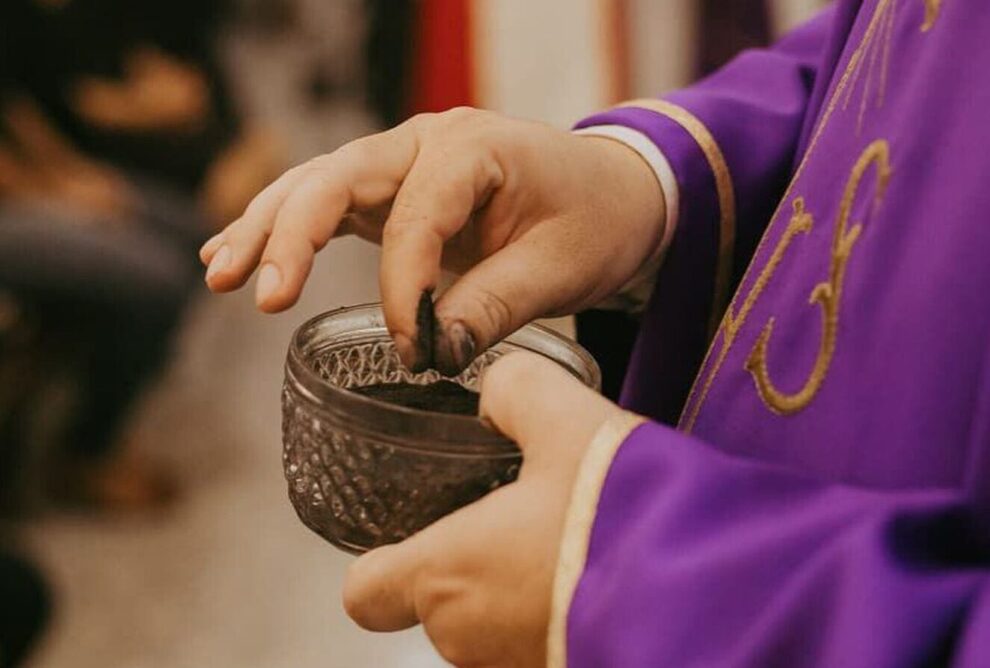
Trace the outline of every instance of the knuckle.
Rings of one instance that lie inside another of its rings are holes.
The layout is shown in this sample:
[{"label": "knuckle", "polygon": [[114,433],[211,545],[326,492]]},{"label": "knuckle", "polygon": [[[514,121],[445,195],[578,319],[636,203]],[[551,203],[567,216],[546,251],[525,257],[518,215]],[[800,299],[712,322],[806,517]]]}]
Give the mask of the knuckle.
[{"label": "knuckle", "polygon": [[383,241],[396,241],[414,232],[430,232],[428,215],[414,202],[400,197],[394,203],[388,219],[382,230]]},{"label": "knuckle", "polygon": [[288,179],[290,180],[296,177],[301,173],[303,173],[308,170],[311,166],[313,159],[310,159],[303,162],[296,164],[287,170],[275,183]]},{"label": "knuckle", "polygon": [[458,123],[472,120],[478,117],[481,112],[473,107],[463,106],[454,107],[444,112],[443,115],[446,121],[453,123]]},{"label": "knuckle", "polygon": [[294,182],[292,186],[288,191],[291,192],[298,189],[299,184],[305,182],[313,173],[321,170],[331,158],[331,154],[325,154],[310,159],[294,168]]},{"label": "knuckle", "polygon": [[449,142],[453,137],[462,136],[476,127],[484,112],[474,108],[465,106],[458,106],[436,114],[429,124],[423,127],[428,135],[445,143]]},{"label": "knuckle", "polygon": [[471,589],[461,579],[434,575],[430,577],[423,577],[417,585],[414,597],[416,611],[432,644],[444,660],[453,665],[466,668],[477,664],[477,657],[472,644],[466,641],[465,631],[477,625],[465,612],[470,610]]},{"label": "knuckle", "polygon": [[481,324],[488,336],[488,341],[496,341],[506,334],[513,321],[512,309],[508,302],[493,291],[481,287],[477,294],[476,303],[482,320]]},{"label": "knuckle", "polygon": [[224,239],[227,244],[237,247],[247,246],[251,245],[260,239],[264,240],[267,239],[269,226],[256,226],[248,224],[244,218],[230,225],[225,232]]},{"label": "knuckle", "polygon": [[418,617],[426,622],[435,620],[440,612],[458,598],[461,593],[452,584],[449,578],[442,577],[428,569],[424,569],[417,578],[413,596],[413,603]]},{"label": "knuckle", "polygon": [[349,144],[340,148],[335,152],[318,156],[311,159],[304,165],[305,169],[302,170],[304,179],[312,178],[313,175],[324,173],[332,168],[335,163],[343,156],[347,155],[353,150]]},{"label": "knuckle", "polygon": [[382,236],[383,244],[389,244],[400,240],[406,237],[415,223],[404,211],[398,211],[393,206],[393,213],[389,220],[382,230]]},{"label": "knuckle", "polygon": [[233,223],[231,227],[237,227],[242,220],[252,218],[257,218],[264,215],[265,206],[263,197],[259,195],[250,201],[240,221]]},{"label": "knuckle", "polygon": [[286,205],[291,201],[301,203],[314,196],[320,196],[333,199],[348,197],[347,185],[339,177],[339,173],[331,163],[327,163],[322,166],[314,168],[307,174],[303,183],[297,190],[293,199],[287,200]]},{"label": "knuckle", "polygon": [[313,168],[314,164],[317,164],[319,160],[328,157],[329,154],[320,154],[322,155],[315,156],[297,164],[288,170],[283,176],[283,178],[288,178],[297,177],[301,174],[304,174]]},{"label": "knuckle", "polygon": [[369,135],[352,140],[331,153],[319,156],[311,161],[314,166],[321,170],[327,170],[334,169],[342,160],[351,161],[362,161],[374,158],[373,144],[377,135]]},{"label": "knuckle", "polygon": [[382,244],[386,249],[393,244],[405,233],[399,228],[403,226],[394,221],[390,221],[382,229]]},{"label": "knuckle", "polygon": [[497,128],[505,122],[504,118],[491,111],[462,106],[431,115],[419,121],[414,127],[421,140],[421,149],[426,149],[449,158],[462,155],[474,155],[497,139]]},{"label": "knuckle", "polygon": [[469,668],[476,665],[473,652],[466,644],[447,634],[441,634],[431,639],[438,654],[448,663],[459,668]]},{"label": "knuckle", "polygon": [[426,633],[438,654],[448,663],[461,668],[467,668],[481,664],[477,645],[470,641],[468,630],[476,627],[484,622],[471,616],[465,616],[465,608],[459,607],[455,609],[446,609],[444,613],[423,619],[424,629]]},{"label": "knuckle", "polygon": [[423,131],[429,129],[436,122],[440,115],[440,114],[432,112],[422,112],[410,117],[405,123],[415,131]]}]

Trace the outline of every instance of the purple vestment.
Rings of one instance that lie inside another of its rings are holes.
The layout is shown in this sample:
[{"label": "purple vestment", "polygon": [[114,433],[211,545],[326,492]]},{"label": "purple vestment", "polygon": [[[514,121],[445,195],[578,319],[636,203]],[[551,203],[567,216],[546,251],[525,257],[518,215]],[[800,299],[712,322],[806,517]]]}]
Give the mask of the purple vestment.
[{"label": "purple vestment", "polygon": [[975,0],[843,0],[771,49],[746,53],[711,78],[659,101],[637,101],[584,120],[580,126],[623,125],[650,137],[670,162],[681,190],[678,226],[645,318],[622,399],[626,408],[657,421],[626,431],[599,489],[577,490],[598,500],[582,569],[566,612],[566,665],[611,668],[654,666],[869,668],[916,666],[990,667],[990,83],[990,6]]}]

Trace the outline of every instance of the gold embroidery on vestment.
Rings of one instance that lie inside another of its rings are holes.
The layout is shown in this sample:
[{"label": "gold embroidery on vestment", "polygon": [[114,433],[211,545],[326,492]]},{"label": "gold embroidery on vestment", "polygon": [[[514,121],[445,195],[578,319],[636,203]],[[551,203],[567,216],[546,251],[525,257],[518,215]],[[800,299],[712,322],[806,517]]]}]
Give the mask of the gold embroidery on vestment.
[{"label": "gold embroidery on vestment", "polygon": [[896,12],[890,12],[883,40],[883,55],[881,67],[881,78],[878,95],[877,108],[883,108],[887,88],[887,84],[890,61],[890,56],[896,22]]},{"label": "gold embroidery on vestment", "polygon": [[729,297],[736,232],[736,203],[733,183],[727,162],[713,135],[698,118],[682,107],[664,100],[654,99],[640,99],[621,103],[618,108],[634,107],[649,110],[669,118],[688,132],[702,151],[714,176],[720,213],[719,228],[718,254],[714,285],[714,291],[708,330],[710,340],[714,335]]},{"label": "gold embroidery on vestment", "polygon": [[805,211],[805,200],[798,196],[794,201],[793,206],[794,211],[788,226],[754,284],[752,289],[747,293],[738,317],[734,315],[731,305],[727,311],[723,321],[724,336],[729,340],[733,340],[744,322],[746,316],[766,287],[791,244],[798,234],[806,234],[812,229],[813,223],[812,216]]},{"label": "gold embroidery on vestment", "polygon": [[[808,406],[821,388],[834,356],[837,338],[841,297],[847,264],[855,244],[862,231],[862,224],[858,223],[847,229],[852,208],[862,180],[868,168],[875,165],[877,169],[877,184],[873,207],[879,205],[888,184],[891,173],[888,142],[878,139],[866,149],[854,166],[842,198],[833,240],[828,280],[815,286],[810,295],[809,304],[819,304],[822,312],[822,330],[820,347],[814,366],[802,388],[793,394],[784,393],[776,387],[771,379],[767,364],[768,348],[774,325],[774,318],[770,318],[758,338],[744,368],[752,374],[759,396],[772,412],[784,415],[794,414]],[[811,215],[797,209],[785,234],[785,239],[793,226],[804,232],[811,228]]]},{"label": "gold embroidery on vestment", "polygon": [[[862,56],[857,61],[852,71],[849,85],[842,108],[846,110],[851,102],[861,80],[863,81],[856,127],[857,135],[861,133],[868,106],[871,99],[875,97],[875,107],[882,108],[885,97],[890,59],[890,53],[896,21],[899,0],[891,0],[888,4],[878,8],[876,18],[880,25],[876,38],[872,37],[861,44]],[[874,81],[879,78],[879,83],[874,91]]]},{"label": "gold embroidery on vestment", "polygon": [[[736,315],[735,302],[741,297],[738,292],[728,307],[722,321],[720,341],[717,336],[708,351],[693,385],[681,417],[680,426],[685,432],[691,432],[712,385],[755,301],[748,294],[744,297],[742,307]],[[808,147],[771,221],[779,217],[780,209],[789,201],[795,185],[804,171],[852,78],[864,53],[865,47],[872,42],[882,19],[891,0],[879,0],[877,7],[860,45],[853,53],[833,92],[818,124],[809,141]],[[753,257],[757,258],[773,229],[773,224],[767,226]],[[757,263],[751,262],[744,275],[740,285],[744,284]],[[705,369],[712,355],[716,356],[706,374]]]},{"label": "gold embroidery on vestment", "polygon": [[[844,94],[850,94],[859,78],[860,65],[884,27],[892,35],[892,13],[888,13],[896,3],[892,0],[878,0],[874,13],[859,45],[852,54],[827,103],[819,121],[809,140],[807,148],[768,226],[765,230],[740,283],[744,287],[753,272],[758,270],[755,260],[760,256],[778,221],[783,207],[789,203],[795,187],[810,161]],[[680,428],[688,433],[692,431],[713,384],[756,300],[751,297],[752,290],[745,293],[740,289],[731,300],[726,310],[720,327],[707,351],[684,406],[679,423]],[[942,0],[926,0],[926,31],[932,27],[939,16]],[[886,85],[885,75],[881,72],[881,87]],[[739,299],[744,301],[737,312],[736,306]]]}]

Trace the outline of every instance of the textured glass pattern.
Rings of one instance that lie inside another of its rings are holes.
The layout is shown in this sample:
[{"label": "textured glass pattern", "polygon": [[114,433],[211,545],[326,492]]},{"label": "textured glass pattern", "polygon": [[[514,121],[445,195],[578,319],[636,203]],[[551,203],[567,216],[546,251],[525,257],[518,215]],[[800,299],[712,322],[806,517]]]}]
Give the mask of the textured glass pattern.
[{"label": "textured glass pattern", "polygon": [[[288,374],[283,391],[283,464],[292,503],[304,524],[327,540],[349,551],[362,551],[388,543],[399,541],[460,507],[517,478],[521,460],[519,453],[489,455],[430,452],[406,446],[396,439],[367,429],[356,429],[346,418],[309,397]],[[332,386],[349,388],[385,382],[431,383],[440,377],[435,371],[414,375],[402,366],[390,340],[365,342],[356,341],[327,348],[309,358],[306,363]],[[465,386],[476,390],[480,371],[502,354],[498,351],[486,352],[455,380]]]},{"label": "textured glass pattern", "polygon": [[[343,346],[324,351],[314,357],[311,362],[313,368],[326,381],[332,385],[345,388],[358,387],[379,383],[389,383],[404,382],[426,384],[439,380],[443,377],[434,370],[419,374],[414,374],[401,365],[397,352],[391,341],[376,341]],[[489,350],[481,356],[467,369],[453,380],[464,386],[476,390],[481,371],[504,353],[496,350]]]}]

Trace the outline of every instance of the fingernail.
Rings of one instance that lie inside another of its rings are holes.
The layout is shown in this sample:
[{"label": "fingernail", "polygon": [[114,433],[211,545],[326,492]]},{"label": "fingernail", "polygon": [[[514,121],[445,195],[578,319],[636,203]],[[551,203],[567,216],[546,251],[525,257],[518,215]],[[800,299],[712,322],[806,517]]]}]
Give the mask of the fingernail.
[{"label": "fingernail", "polygon": [[472,334],[462,322],[455,322],[451,327],[449,331],[450,339],[450,344],[454,360],[458,367],[463,370],[474,360],[476,352],[476,345],[475,340]]},{"label": "fingernail", "polygon": [[474,360],[476,352],[476,343],[472,334],[462,322],[456,321],[447,326],[440,327],[441,332],[438,338],[436,351],[434,357],[439,371],[445,375],[452,376],[459,374]]},{"label": "fingernail", "polygon": [[231,263],[232,257],[232,253],[229,246],[223,245],[216,253],[210,263],[206,273],[206,280],[208,281],[218,273],[226,269]]},{"label": "fingernail", "polygon": [[277,290],[282,282],[281,273],[276,265],[269,263],[265,263],[260,269],[257,281],[256,290],[256,301],[260,304],[266,302]]}]

